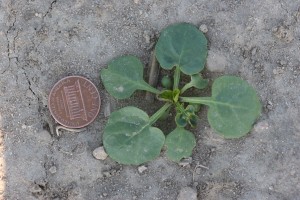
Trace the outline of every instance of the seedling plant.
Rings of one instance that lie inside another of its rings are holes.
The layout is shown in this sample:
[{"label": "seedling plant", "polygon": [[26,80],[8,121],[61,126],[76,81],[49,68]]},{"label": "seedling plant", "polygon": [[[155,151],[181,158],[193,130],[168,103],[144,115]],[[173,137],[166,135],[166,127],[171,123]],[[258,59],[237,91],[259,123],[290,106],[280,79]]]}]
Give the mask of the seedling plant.
[{"label": "seedling plant", "polygon": [[[207,56],[207,41],[205,35],[201,32],[193,25],[186,23],[172,24],[163,30],[155,47],[155,51],[156,57],[161,67],[166,70],[174,70],[173,82],[167,77],[163,77],[162,84],[166,87],[162,91],[153,87],[143,80],[143,65],[137,57],[133,56],[122,56],[115,59],[110,62],[107,69],[102,69],[100,75],[103,83],[108,93],[117,99],[125,99],[130,97],[137,90],[143,90],[154,93],[158,100],[165,102],[163,106],[150,117],[142,110],[138,108],[130,106],[122,108],[112,113],[111,114],[104,130],[103,139],[104,148],[111,158],[120,163],[138,165],[156,158],[160,153],[164,145],[166,146],[166,155],[168,159],[177,162],[183,158],[188,157],[192,154],[193,149],[196,145],[196,140],[193,133],[185,129],[186,126],[196,127],[198,119],[197,113],[200,105],[208,106],[208,121],[211,127],[219,134],[225,138],[238,138],[244,136],[251,130],[254,123],[260,114],[261,110],[261,105],[258,97],[255,91],[246,81],[234,76],[222,76],[216,79],[212,85],[212,94],[208,97],[191,97],[184,95],[189,88],[203,89],[208,86],[208,80],[204,79],[200,73],[204,68]],[[176,125],[175,129],[166,135],[158,128],[153,126],[154,123],[168,112],[173,105],[176,111],[175,121]],[[180,88],[180,81],[181,73],[190,76],[190,82]]]}]

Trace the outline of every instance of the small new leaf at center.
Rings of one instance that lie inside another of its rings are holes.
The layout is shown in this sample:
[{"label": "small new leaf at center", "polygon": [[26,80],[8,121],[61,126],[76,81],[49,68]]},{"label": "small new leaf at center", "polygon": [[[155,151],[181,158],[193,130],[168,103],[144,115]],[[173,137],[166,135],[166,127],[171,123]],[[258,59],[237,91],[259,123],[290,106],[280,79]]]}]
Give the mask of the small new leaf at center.
[{"label": "small new leaf at center", "polygon": [[157,95],[157,98],[162,101],[166,101],[169,102],[174,103],[178,102],[180,91],[179,89],[174,89],[176,90],[171,91],[173,90],[165,90],[160,93],[162,94]]}]

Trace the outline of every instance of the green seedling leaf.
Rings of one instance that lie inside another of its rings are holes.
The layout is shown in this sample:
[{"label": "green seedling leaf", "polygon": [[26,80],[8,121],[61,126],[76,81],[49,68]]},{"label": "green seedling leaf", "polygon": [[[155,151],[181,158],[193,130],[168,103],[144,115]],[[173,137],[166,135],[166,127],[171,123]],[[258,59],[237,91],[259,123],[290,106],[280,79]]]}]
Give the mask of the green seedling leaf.
[{"label": "green seedling leaf", "polygon": [[176,114],[175,119],[175,121],[178,127],[185,127],[186,126],[188,122],[185,115],[181,113],[177,113],[179,114]]},{"label": "green seedling leaf", "polygon": [[192,75],[198,73],[203,69],[206,62],[207,52],[207,41],[203,33],[198,30],[196,26],[186,23],[181,23],[168,26],[163,30],[157,43],[155,49],[157,59],[163,69],[171,70],[174,66],[178,66],[183,73],[188,75]]},{"label": "green seedling leaf", "polygon": [[200,109],[200,105],[198,104],[197,104],[191,103],[193,104],[189,104],[186,108],[186,110],[188,110],[195,113],[196,111],[197,113]]},{"label": "green seedling leaf", "polygon": [[171,89],[172,85],[172,81],[170,77],[168,76],[164,76],[161,81],[162,86],[167,89]]},{"label": "green seedling leaf", "polygon": [[157,98],[160,100],[169,102],[173,102],[173,91],[171,90],[164,90],[160,93],[162,94],[157,95]]},{"label": "green seedling leaf", "polygon": [[154,88],[147,83],[143,79],[143,66],[141,62],[137,57],[133,56],[122,56],[113,60],[108,64],[108,68],[101,70],[101,78],[106,89],[111,95],[118,99],[123,99],[128,98],[137,90],[144,90],[158,94],[161,92]]},{"label": "green seedling leaf", "polygon": [[191,81],[187,84],[181,89],[181,93],[183,93],[188,89],[192,87],[194,87],[198,89],[203,89],[207,87],[208,85],[208,81],[207,79],[203,79],[201,75],[199,74],[195,74],[191,76]]},{"label": "green seedling leaf", "polygon": [[185,109],[187,112],[194,113],[199,111],[200,107],[200,106],[195,104],[193,105],[189,104],[191,105],[188,105]]},{"label": "green seedling leaf", "polygon": [[196,142],[195,137],[192,133],[188,131],[183,128],[177,127],[177,128],[167,135],[165,144],[167,148],[166,154],[169,159],[173,161],[178,162],[183,158],[189,157],[192,153],[193,148],[196,146]]},{"label": "green seedling leaf", "polygon": [[218,133],[222,135],[226,138],[238,138],[243,136],[247,134],[252,128],[252,126],[260,114],[261,112],[261,104],[257,95],[254,89],[245,81],[237,77],[231,76],[224,76],[219,78],[213,83],[212,90],[212,97],[182,97],[181,100],[185,102],[204,104],[209,106],[208,115],[208,120],[210,124]]},{"label": "green seedling leaf", "polygon": [[112,159],[122,164],[129,164],[138,165],[145,162],[149,161],[155,158],[159,155],[164,143],[165,139],[163,132],[159,129],[151,126],[153,122],[145,112],[137,108],[133,107],[126,107],[112,113],[105,128],[103,137],[103,141],[104,147],[106,151]]},{"label": "green seedling leaf", "polygon": [[174,91],[173,89],[173,100],[175,103],[178,102],[179,97],[180,93],[180,90],[179,89],[175,89]]},{"label": "green seedling leaf", "polygon": [[198,118],[195,114],[193,114],[189,116],[189,121],[188,121],[191,126],[191,127],[195,128],[197,124]]},{"label": "green seedling leaf", "polygon": [[191,82],[190,82],[192,86],[198,89],[203,89],[207,87],[208,86],[208,82],[210,82],[206,79],[202,79],[204,78],[199,74],[194,74],[196,75],[192,75],[191,78]]},{"label": "green seedling leaf", "polygon": [[173,90],[165,90],[161,92],[162,93],[158,95],[157,98],[160,100],[170,102],[176,102],[174,103],[178,102],[180,91],[179,89],[174,89],[176,90],[171,91]]}]

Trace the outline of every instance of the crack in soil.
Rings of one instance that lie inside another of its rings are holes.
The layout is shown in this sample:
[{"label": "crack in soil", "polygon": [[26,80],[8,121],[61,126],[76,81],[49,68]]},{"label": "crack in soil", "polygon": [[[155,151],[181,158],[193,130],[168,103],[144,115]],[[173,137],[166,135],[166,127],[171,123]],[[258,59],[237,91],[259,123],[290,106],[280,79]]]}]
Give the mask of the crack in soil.
[{"label": "crack in soil", "polygon": [[[288,6],[286,6],[286,2],[282,0],[279,0],[280,6],[288,15],[289,13],[289,12],[287,8],[286,7]],[[285,5],[285,6],[283,5],[284,3]]]},{"label": "crack in soil", "polygon": [[34,91],[31,87],[31,85],[32,85],[30,80],[28,76],[24,67],[21,67],[22,71],[23,69],[23,73],[25,76],[28,84],[28,88],[36,98],[38,101],[39,103],[40,101],[40,100],[36,93]]},{"label": "crack in soil", "polygon": [[54,4],[57,3],[58,0],[55,0],[51,2],[49,7],[46,13],[44,14],[42,19],[44,20],[45,17],[52,11],[53,7]]},{"label": "crack in soil", "polygon": [[[11,24],[5,34],[6,39],[7,43],[7,52],[8,62],[9,60],[8,66],[0,73],[3,74],[9,69],[10,69],[11,65],[11,62],[13,58],[17,58],[14,56],[12,58],[11,54],[12,54],[11,52],[15,53],[15,41],[18,36],[19,32],[18,30],[17,33],[15,37],[13,39],[13,43],[11,48],[11,46],[9,38],[10,32],[15,27],[16,19],[16,14],[12,14],[14,15],[14,19],[12,23],[12,26]],[[12,13],[14,13],[14,10],[11,10]]]}]

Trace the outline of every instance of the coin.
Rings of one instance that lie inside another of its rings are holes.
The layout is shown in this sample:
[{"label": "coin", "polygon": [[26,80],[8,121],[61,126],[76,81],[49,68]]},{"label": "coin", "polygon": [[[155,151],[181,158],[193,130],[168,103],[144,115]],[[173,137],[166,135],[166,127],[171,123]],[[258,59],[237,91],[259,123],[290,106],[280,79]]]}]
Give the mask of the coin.
[{"label": "coin", "polygon": [[86,126],[93,122],[99,113],[101,101],[99,93],[97,89],[93,83],[87,79],[81,76],[69,76],[62,79],[55,84],[51,90],[49,96],[48,103],[49,109],[51,114],[58,123],[66,127],[71,128],[81,128]]}]

